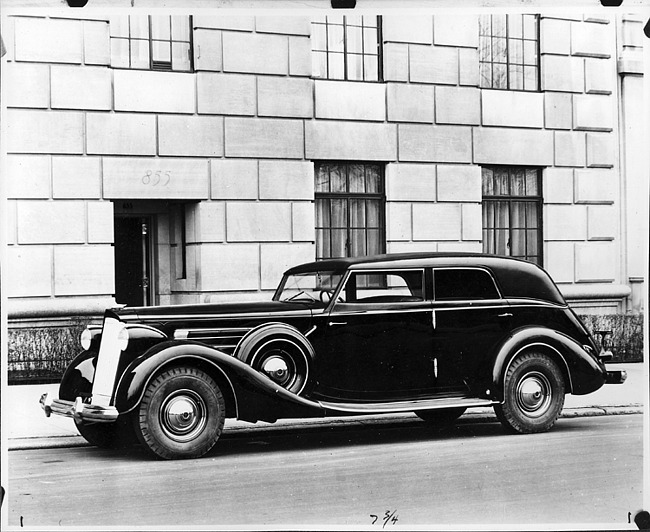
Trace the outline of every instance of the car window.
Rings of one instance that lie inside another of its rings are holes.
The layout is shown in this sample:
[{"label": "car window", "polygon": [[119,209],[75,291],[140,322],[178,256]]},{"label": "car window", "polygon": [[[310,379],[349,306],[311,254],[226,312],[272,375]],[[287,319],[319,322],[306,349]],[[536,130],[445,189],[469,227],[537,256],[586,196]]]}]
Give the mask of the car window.
[{"label": "car window", "polygon": [[370,304],[379,303],[395,303],[423,301],[423,270],[405,270],[403,271],[377,272],[355,272],[351,274],[341,295],[341,300],[350,303]]},{"label": "car window", "polygon": [[434,272],[434,297],[436,301],[469,300],[499,299],[499,293],[490,274],[486,271],[478,269],[470,269],[457,268],[453,269],[436,269]]}]

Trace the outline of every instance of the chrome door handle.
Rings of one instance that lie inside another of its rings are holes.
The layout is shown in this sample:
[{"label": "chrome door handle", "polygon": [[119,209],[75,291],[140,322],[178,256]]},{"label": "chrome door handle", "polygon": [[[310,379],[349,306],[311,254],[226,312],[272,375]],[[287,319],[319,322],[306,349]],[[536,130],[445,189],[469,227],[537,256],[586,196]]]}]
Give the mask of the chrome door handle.
[{"label": "chrome door handle", "polygon": [[330,326],[336,326],[347,325],[347,322],[337,322],[331,321],[327,324]]},{"label": "chrome door handle", "polygon": [[514,315],[510,313],[502,313],[504,314],[500,314],[497,316],[501,318],[506,317],[511,317]]}]

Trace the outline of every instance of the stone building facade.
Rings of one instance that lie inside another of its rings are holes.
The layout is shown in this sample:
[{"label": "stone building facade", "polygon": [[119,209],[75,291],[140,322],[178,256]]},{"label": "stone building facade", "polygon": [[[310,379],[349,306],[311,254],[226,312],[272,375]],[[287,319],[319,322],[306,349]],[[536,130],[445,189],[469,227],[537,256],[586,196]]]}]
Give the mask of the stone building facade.
[{"label": "stone building facade", "polygon": [[[485,20],[473,15],[363,16],[360,41],[340,27],[343,15],[324,18],[192,15],[170,17],[171,31],[156,44],[153,29],[160,21],[127,21],[75,13],[76,17],[18,15],[2,18],[2,36],[7,50],[2,66],[5,148],[2,166],[6,249],[3,288],[10,320],[96,315],[116,303],[169,304],[269,298],[285,267],[350,249],[350,237],[336,237],[337,202],[344,201],[349,217],[360,215],[355,201],[366,201],[362,222],[343,221],[348,235],[361,230],[360,251],[512,251],[516,239],[525,247],[537,247],[536,260],[548,270],[570,301],[588,313],[642,311],[647,233],[647,180],[643,144],[642,18],[618,15],[544,15],[533,17],[535,37],[515,36],[507,45],[532,50],[520,53],[520,70],[505,67],[516,86],[486,87],[486,76],[497,77],[494,61],[486,69],[485,41]],[[496,182],[521,176],[537,205],[534,216],[504,223],[506,196],[491,198],[500,215],[485,211]],[[365,171],[367,196],[328,196],[344,171],[350,188]],[[342,54],[337,54],[335,32],[344,31],[347,41]],[[380,203],[376,221],[370,219],[372,200]],[[359,69],[353,68],[355,46],[361,46]],[[380,185],[370,191],[369,171]],[[155,58],[158,44],[172,47]],[[315,33],[326,31],[322,44]]]}]

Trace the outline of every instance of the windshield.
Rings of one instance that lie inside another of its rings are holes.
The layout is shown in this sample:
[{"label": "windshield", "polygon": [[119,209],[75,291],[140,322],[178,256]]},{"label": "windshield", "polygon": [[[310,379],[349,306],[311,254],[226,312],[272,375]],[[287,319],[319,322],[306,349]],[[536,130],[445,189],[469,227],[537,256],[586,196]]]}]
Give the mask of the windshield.
[{"label": "windshield", "polygon": [[289,301],[325,304],[329,303],[343,276],[342,272],[326,271],[320,271],[316,272],[312,272],[289,275],[285,275],[280,285],[275,294],[273,299],[277,301]]}]

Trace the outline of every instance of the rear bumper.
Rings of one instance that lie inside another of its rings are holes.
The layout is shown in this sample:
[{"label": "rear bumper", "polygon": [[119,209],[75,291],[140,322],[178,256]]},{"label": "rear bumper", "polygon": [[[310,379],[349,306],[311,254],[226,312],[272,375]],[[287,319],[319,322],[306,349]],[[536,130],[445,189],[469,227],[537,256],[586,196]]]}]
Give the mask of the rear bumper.
[{"label": "rear bumper", "polygon": [[627,377],[627,372],[624,370],[618,370],[614,371],[607,371],[606,374],[605,384],[623,384]]},{"label": "rear bumper", "polygon": [[89,421],[103,423],[111,423],[117,420],[119,413],[115,407],[111,406],[103,406],[84,403],[81,397],[77,397],[75,401],[70,401],[58,399],[54,399],[48,392],[41,396],[39,402],[47,418],[52,414],[70,417],[82,421]]}]

